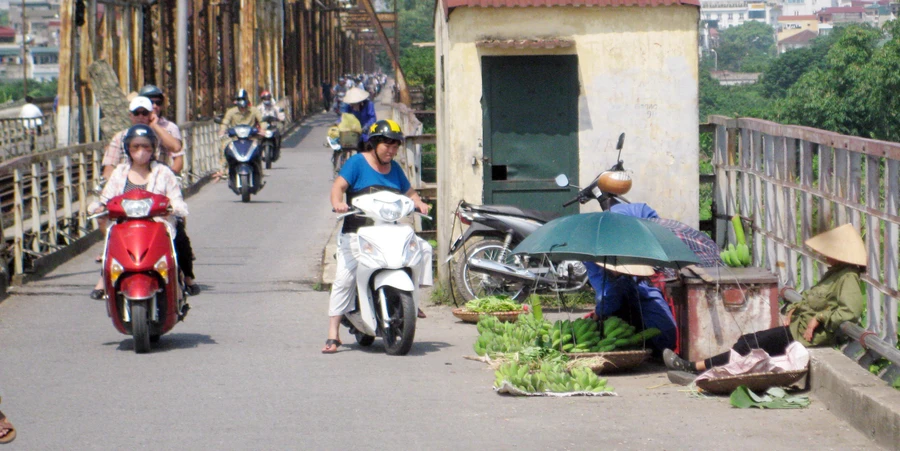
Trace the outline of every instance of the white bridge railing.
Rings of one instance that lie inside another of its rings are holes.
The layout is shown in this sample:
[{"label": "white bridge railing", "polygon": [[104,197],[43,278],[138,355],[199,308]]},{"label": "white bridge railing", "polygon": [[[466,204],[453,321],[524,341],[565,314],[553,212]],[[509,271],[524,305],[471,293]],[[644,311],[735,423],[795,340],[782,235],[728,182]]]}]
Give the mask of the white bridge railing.
[{"label": "white bridge railing", "polygon": [[[37,271],[45,258],[75,243],[96,229],[96,221],[90,221],[86,210],[101,176],[101,161],[107,142],[96,142],[18,156],[0,163],[0,227],[5,243],[0,252],[1,263],[10,270],[15,282],[27,273]],[[216,138],[218,127],[213,121],[188,123],[181,126],[186,153],[184,187],[197,183],[218,169],[219,150]]]}]

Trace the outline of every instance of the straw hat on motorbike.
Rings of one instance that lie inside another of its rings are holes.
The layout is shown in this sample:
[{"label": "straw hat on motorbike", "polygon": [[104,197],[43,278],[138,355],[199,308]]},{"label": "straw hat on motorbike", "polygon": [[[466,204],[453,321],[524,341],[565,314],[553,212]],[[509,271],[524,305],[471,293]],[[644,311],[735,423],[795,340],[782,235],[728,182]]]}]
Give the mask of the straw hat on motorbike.
[{"label": "straw hat on motorbike", "polygon": [[343,102],[349,104],[353,104],[362,102],[368,99],[369,93],[362,89],[354,87],[347,91],[343,99]]},{"label": "straw hat on motorbike", "polygon": [[651,277],[655,272],[651,266],[643,265],[617,265],[602,263],[598,263],[596,264],[608,270],[619,274],[640,277]]},{"label": "straw hat on motorbike", "polygon": [[867,254],[865,246],[859,234],[852,224],[846,224],[833,229],[819,234],[809,239],[804,243],[811,249],[826,257],[846,263],[859,266],[867,266]]}]

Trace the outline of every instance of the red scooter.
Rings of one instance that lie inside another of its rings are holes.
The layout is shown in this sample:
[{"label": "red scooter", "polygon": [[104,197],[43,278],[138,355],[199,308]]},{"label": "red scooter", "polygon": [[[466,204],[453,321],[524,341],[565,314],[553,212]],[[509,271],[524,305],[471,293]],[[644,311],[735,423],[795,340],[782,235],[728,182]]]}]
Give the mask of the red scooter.
[{"label": "red scooter", "polygon": [[157,342],[161,335],[171,330],[187,313],[187,303],[178,300],[181,287],[172,239],[167,232],[166,225],[152,219],[170,213],[169,201],[166,196],[152,193],[144,190],[134,190],[109,200],[107,204],[107,213],[112,223],[108,229],[103,266],[103,278],[107,295],[107,309],[115,327],[120,333],[134,336],[134,349],[136,353],[145,353],[150,350],[151,342]]}]

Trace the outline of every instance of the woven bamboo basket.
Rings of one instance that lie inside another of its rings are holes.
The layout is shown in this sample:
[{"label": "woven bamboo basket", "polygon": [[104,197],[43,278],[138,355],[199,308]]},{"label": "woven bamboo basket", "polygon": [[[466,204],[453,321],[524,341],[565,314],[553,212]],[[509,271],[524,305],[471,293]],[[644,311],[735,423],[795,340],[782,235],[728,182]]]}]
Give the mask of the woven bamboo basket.
[{"label": "woven bamboo basket", "polygon": [[565,353],[571,360],[584,359],[597,360],[588,365],[596,374],[622,371],[636,367],[645,361],[651,355],[651,350],[647,349],[645,350],[619,351],[591,353]]},{"label": "woven bamboo basket", "polygon": [[738,386],[744,385],[755,392],[759,392],[767,390],[772,387],[777,387],[788,386],[800,380],[807,374],[807,369],[794,371],[775,373],[756,373],[739,375],[710,379],[696,380],[695,382],[697,387],[708,392],[718,394],[729,394],[735,390]]},{"label": "woven bamboo basket", "polygon": [[468,311],[466,308],[457,308],[452,310],[452,314],[464,322],[471,323],[477,323],[481,315],[488,315],[497,317],[501,321],[511,322],[517,320],[518,316],[524,312],[523,310],[504,312],[481,313]]}]

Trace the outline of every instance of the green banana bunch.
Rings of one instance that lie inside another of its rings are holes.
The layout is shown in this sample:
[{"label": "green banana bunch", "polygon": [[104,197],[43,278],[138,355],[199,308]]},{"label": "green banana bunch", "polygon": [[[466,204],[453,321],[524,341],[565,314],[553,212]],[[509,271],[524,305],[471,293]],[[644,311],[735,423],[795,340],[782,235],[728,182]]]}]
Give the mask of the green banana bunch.
[{"label": "green banana bunch", "polygon": [[727,266],[734,267],[745,267],[751,265],[751,260],[750,251],[746,241],[744,232],[739,215],[732,216],[732,223],[738,245],[729,244],[727,248],[720,253],[720,257]]},{"label": "green banana bunch", "polygon": [[481,356],[502,353],[513,353],[534,345],[539,342],[549,341],[549,336],[551,324],[545,321],[536,319],[530,314],[520,315],[516,323],[503,322],[492,316],[483,316],[476,325],[479,335],[473,346],[475,353]]}]

